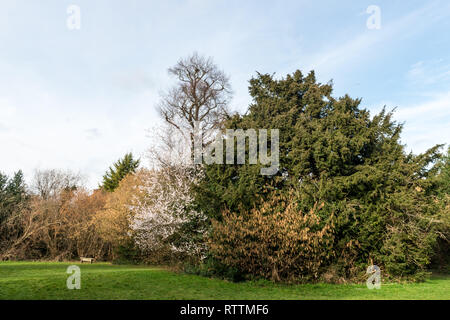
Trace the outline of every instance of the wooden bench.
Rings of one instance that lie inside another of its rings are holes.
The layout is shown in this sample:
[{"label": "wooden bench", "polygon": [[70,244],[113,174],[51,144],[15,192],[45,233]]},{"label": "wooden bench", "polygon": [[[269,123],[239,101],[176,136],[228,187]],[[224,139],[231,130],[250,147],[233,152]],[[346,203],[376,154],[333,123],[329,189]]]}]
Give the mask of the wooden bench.
[{"label": "wooden bench", "polygon": [[94,259],[95,258],[81,257],[80,258],[81,263],[85,262],[89,262],[91,264],[93,263]]}]

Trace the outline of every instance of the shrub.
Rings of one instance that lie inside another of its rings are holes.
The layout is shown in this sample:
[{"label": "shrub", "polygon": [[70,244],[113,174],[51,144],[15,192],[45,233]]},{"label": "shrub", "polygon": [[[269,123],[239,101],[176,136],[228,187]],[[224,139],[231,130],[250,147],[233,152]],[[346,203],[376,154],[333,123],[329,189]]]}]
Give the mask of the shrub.
[{"label": "shrub", "polygon": [[292,193],[287,196],[273,194],[269,200],[247,212],[238,214],[225,210],[222,221],[213,220],[212,229],[209,245],[212,254],[220,262],[230,268],[238,270],[244,274],[257,276],[275,281],[294,281],[303,279],[318,278],[321,266],[330,258],[333,239],[332,233],[333,229],[332,219],[325,224],[316,213],[324,206],[315,207],[305,214],[299,210],[295,198]]}]

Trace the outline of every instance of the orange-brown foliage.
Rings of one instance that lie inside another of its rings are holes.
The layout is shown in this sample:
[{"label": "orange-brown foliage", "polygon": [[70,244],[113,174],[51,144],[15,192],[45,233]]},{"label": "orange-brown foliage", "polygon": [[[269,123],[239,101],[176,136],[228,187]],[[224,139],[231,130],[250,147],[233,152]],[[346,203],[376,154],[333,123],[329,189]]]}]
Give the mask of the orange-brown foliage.
[{"label": "orange-brown foliage", "polygon": [[120,183],[119,187],[112,193],[108,193],[105,206],[100,210],[98,211],[94,220],[98,231],[103,239],[111,243],[116,247],[130,239],[131,231],[130,224],[134,214],[133,208],[139,205],[145,195],[145,191],[142,187],[144,186],[145,180],[150,171],[142,169],[134,174],[131,174],[125,177]]},{"label": "orange-brown foliage", "polygon": [[210,249],[216,258],[225,265],[236,269],[245,274],[250,274],[277,281],[295,281],[311,275],[316,279],[319,275],[319,269],[328,258],[331,251],[333,222],[322,224],[317,212],[323,205],[313,208],[307,213],[303,213],[297,209],[295,196],[291,194],[287,196],[273,195],[271,199],[249,212],[238,214],[227,211],[223,212],[223,221],[213,221],[213,228],[209,242]]}]

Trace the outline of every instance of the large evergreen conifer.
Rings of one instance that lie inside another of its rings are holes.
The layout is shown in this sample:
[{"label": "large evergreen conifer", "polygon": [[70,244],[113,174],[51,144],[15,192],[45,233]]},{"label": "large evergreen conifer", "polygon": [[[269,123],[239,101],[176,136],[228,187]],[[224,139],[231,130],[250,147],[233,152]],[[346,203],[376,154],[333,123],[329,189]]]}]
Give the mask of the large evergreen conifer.
[{"label": "large evergreen conifer", "polygon": [[259,74],[251,80],[249,89],[253,102],[244,116],[237,115],[225,125],[231,129],[280,129],[280,164],[278,173],[273,176],[263,176],[259,174],[260,165],[207,165],[205,178],[199,189],[197,198],[200,207],[212,218],[221,220],[221,213],[225,208],[233,212],[244,212],[256,206],[274,190],[288,192],[295,188],[299,198],[298,209],[306,212],[317,202],[327,204],[320,213],[325,220],[334,213],[336,219],[335,242],[330,250],[335,257],[333,263],[343,276],[351,276],[365,269],[369,261],[384,267],[388,274],[396,276],[420,275],[430,261],[436,241],[437,220],[433,220],[437,209],[430,194],[433,187],[428,178],[432,164],[438,158],[440,146],[436,146],[421,155],[408,154],[400,141],[402,126],[392,119],[393,113],[384,109],[372,117],[368,110],[360,107],[361,99],[353,99],[347,95],[338,98],[332,97],[332,84],[317,83],[314,71],[305,76],[299,71],[279,81],[269,74]]}]

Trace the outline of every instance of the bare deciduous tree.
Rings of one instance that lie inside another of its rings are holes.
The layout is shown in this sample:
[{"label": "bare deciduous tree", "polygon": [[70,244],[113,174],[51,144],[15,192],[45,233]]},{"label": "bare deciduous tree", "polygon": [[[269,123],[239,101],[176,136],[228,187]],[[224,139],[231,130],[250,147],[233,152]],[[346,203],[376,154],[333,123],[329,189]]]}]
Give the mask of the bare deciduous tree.
[{"label": "bare deciduous tree", "polygon": [[82,181],[82,177],[78,174],[73,173],[69,171],[65,171],[53,169],[49,170],[36,170],[34,174],[33,182],[31,186],[33,192],[40,196],[44,200],[48,199],[57,195],[63,190],[70,190],[75,189],[80,185]]},{"label": "bare deciduous tree", "polygon": [[192,164],[191,155],[191,151],[189,134],[183,133],[173,126],[165,124],[161,126],[155,127],[149,130],[149,135],[152,139],[151,147],[147,151],[147,156],[153,168],[158,169],[180,165],[188,165]]},{"label": "bare deciduous tree", "polygon": [[[193,156],[194,134],[194,129],[197,123],[199,128],[205,133],[210,133],[219,128],[228,114],[228,105],[232,94],[229,79],[224,72],[220,70],[211,58],[206,58],[195,53],[185,59],[180,59],[176,65],[168,70],[169,74],[176,77],[178,81],[176,85],[163,95],[159,107],[159,112],[165,122],[174,127],[184,134],[188,133],[191,149],[191,157]],[[207,139],[208,135],[204,133],[204,139]],[[201,143],[208,144],[205,140]]]}]

